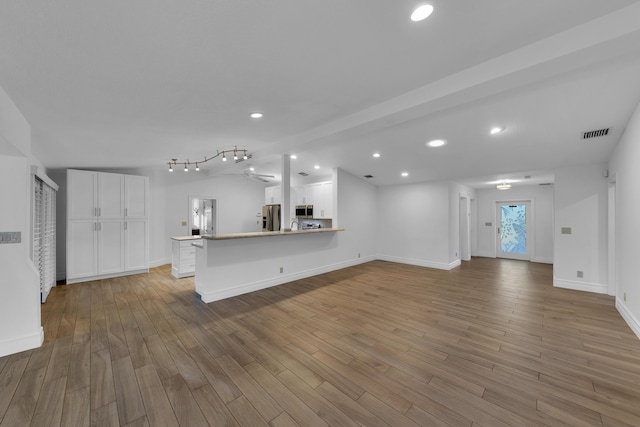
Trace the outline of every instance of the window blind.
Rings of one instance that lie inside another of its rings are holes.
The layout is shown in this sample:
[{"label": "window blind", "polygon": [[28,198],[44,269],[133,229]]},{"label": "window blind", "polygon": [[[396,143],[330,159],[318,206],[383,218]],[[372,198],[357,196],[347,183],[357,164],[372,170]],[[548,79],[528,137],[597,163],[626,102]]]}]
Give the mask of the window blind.
[{"label": "window blind", "polygon": [[40,278],[41,302],[45,302],[48,295],[51,289],[56,283],[56,190],[37,176],[33,174],[33,261],[39,272]]}]

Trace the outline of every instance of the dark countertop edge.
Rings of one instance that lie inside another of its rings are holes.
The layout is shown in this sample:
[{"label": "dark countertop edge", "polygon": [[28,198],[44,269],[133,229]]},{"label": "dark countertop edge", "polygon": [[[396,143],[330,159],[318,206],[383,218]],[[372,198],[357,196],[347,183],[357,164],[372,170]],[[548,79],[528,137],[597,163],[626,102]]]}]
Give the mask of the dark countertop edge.
[{"label": "dark countertop edge", "polygon": [[312,234],[328,232],[333,232],[344,231],[344,228],[323,228],[319,229],[297,230],[286,232],[281,231],[273,232],[258,232],[236,233],[225,234],[209,235],[201,235],[202,239],[211,240],[225,240],[238,239],[262,237],[282,236],[291,235]]}]

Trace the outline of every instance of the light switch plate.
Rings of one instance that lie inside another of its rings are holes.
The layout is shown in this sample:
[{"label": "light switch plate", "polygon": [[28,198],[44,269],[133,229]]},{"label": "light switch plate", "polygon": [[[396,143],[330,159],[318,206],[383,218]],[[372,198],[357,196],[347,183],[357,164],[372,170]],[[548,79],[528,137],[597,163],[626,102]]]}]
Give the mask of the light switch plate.
[{"label": "light switch plate", "polygon": [[21,243],[21,232],[17,231],[19,232],[0,232],[0,244],[8,244]]}]

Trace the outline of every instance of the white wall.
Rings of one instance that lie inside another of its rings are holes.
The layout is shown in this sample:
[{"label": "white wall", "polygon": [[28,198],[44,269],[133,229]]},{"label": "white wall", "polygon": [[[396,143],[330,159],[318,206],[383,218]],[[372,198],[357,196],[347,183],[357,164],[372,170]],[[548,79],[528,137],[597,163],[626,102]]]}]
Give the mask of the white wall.
[{"label": "white wall", "polygon": [[359,253],[361,259],[371,260],[375,258],[377,252],[376,245],[378,233],[379,215],[377,209],[377,188],[371,184],[342,170],[338,170],[334,180],[334,193],[338,194],[336,200],[338,209],[333,208],[335,215],[333,225],[335,227],[345,228],[345,232],[337,233],[340,240],[340,259],[347,260],[357,258]]},{"label": "white wall", "polygon": [[[497,214],[496,209],[496,202],[530,200],[532,205],[535,234],[533,236],[533,247],[531,247],[531,262],[552,263],[554,251],[553,244],[554,186],[550,185],[529,185],[527,186],[515,186],[510,190],[498,190],[494,188],[476,190],[477,226],[477,248],[473,256],[496,257]],[[491,222],[490,226],[484,225]]]},{"label": "white wall", "polygon": [[609,164],[609,174],[615,181],[616,201],[615,238],[616,246],[615,250],[617,262],[616,277],[616,306],[636,334],[640,338],[640,282],[637,267],[640,257],[640,229],[638,225],[640,218],[640,170],[638,166],[640,162],[640,104],[633,114],[619,143],[616,148]]},{"label": "white wall", "polygon": [[[554,286],[601,293],[607,293],[607,210],[608,190],[607,179],[602,176],[607,165],[592,165],[555,170],[555,195],[554,262]],[[571,227],[571,234],[561,234],[562,227]],[[583,271],[583,278],[578,277],[577,271]]]},{"label": "white wall", "polygon": [[[165,171],[158,180],[163,181],[164,193],[164,230],[157,235],[162,236],[163,242],[158,242],[158,246],[164,242],[166,262],[170,262],[171,247],[170,236],[177,236],[190,235],[192,231],[181,225],[182,221],[188,222],[188,196],[200,196],[217,200],[217,211],[218,233],[252,232],[262,230],[261,217],[262,207],[264,203],[264,184],[241,176],[227,176],[213,177],[203,174],[189,172],[185,173],[178,169],[172,173]],[[255,216],[259,213],[260,217]]]},{"label": "white wall", "polygon": [[29,125],[7,94],[0,87],[0,180],[3,184],[2,197],[3,202],[0,209],[0,232],[21,232],[21,242],[17,243],[0,245],[0,326],[0,357],[9,354],[37,347],[42,344],[43,336],[40,314],[40,294],[38,274],[30,258],[31,238],[31,199],[30,150],[31,138]]},{"label": "white wall", "polygon": [[451,268],[450,257],[450,192],[449,183],[445,182],[386,186],[378,188],[378,226],[376,231],[378,235],[378,254],[380,259],[430,267],[445,269]]},{"label": "white wall", "polygon": [[197,250],[196,273],[195,277],[196,289],[204,301],[209,302],[346,267],[375,259],[376,226],[377,222],[376,203],[376,188],[363,180],[337,169],[334,173],[334,199],[338,201],[337,225],[346,231],[297,235],[293,234],[243,239],[220,240],[216,241],[208,240],[203,242],[206,248]]}]

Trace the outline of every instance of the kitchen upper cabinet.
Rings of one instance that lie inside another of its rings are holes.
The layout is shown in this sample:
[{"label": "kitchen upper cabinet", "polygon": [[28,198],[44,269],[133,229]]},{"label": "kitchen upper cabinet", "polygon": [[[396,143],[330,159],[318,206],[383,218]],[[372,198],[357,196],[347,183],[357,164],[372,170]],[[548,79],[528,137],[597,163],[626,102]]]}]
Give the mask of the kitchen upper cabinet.
[{"label": "kitchen upper cabinet", "polygon": [[68,214],[67,231],[67,283],[111,277],[148,271],[148,177],[89,171],[67,170],[67,210]]},{"label": "kitchen upper cabinet", "polygon": [[147,197],[148,189],[148,177],[143,176],[124,175],[124,216],[128,218],[148,218],[147,208],[148,209]]},{"label": "kitchen upper cabinet", "polygon": [[281,196],[281,186],[275,186],[271,187],[266,187],[265,190],[265,203],[266,205],[273,204],[280,204],[282,203]]},{"label": "kitchen upper cabinet", "polygon": [[305,185],[300,187],[297,187],[296,192],[296,198],[297,196],[296,203],[298,205],[314,205],[314,187],[313,189],[314,183],[309,185]]},{"label": "kitchen upper cabinet", "polygon": [[333,183],[329,181],[330,182],[324,182],[313,184],[313,206],[314,218],[321,219],[331,219],[333,216]]},{"label": "kitchen upper cabinet", "polygon": [[69,198],[68,209],[68,218],[73,219],[118,218],[122,217],[124,212],[123,205],[124,178],[122,174],[103,173],[90,171],[72,170],[68,170],[68,194],[73,196]]},{"label": "kitchen upper cabinet", "polygon": [[313,217],[316,219],[331,219],[333,215],[333,184],[330,180],[326,182],[320,182],[306,185],[296,188],[297,199],[295,205],[313,205]]}]

